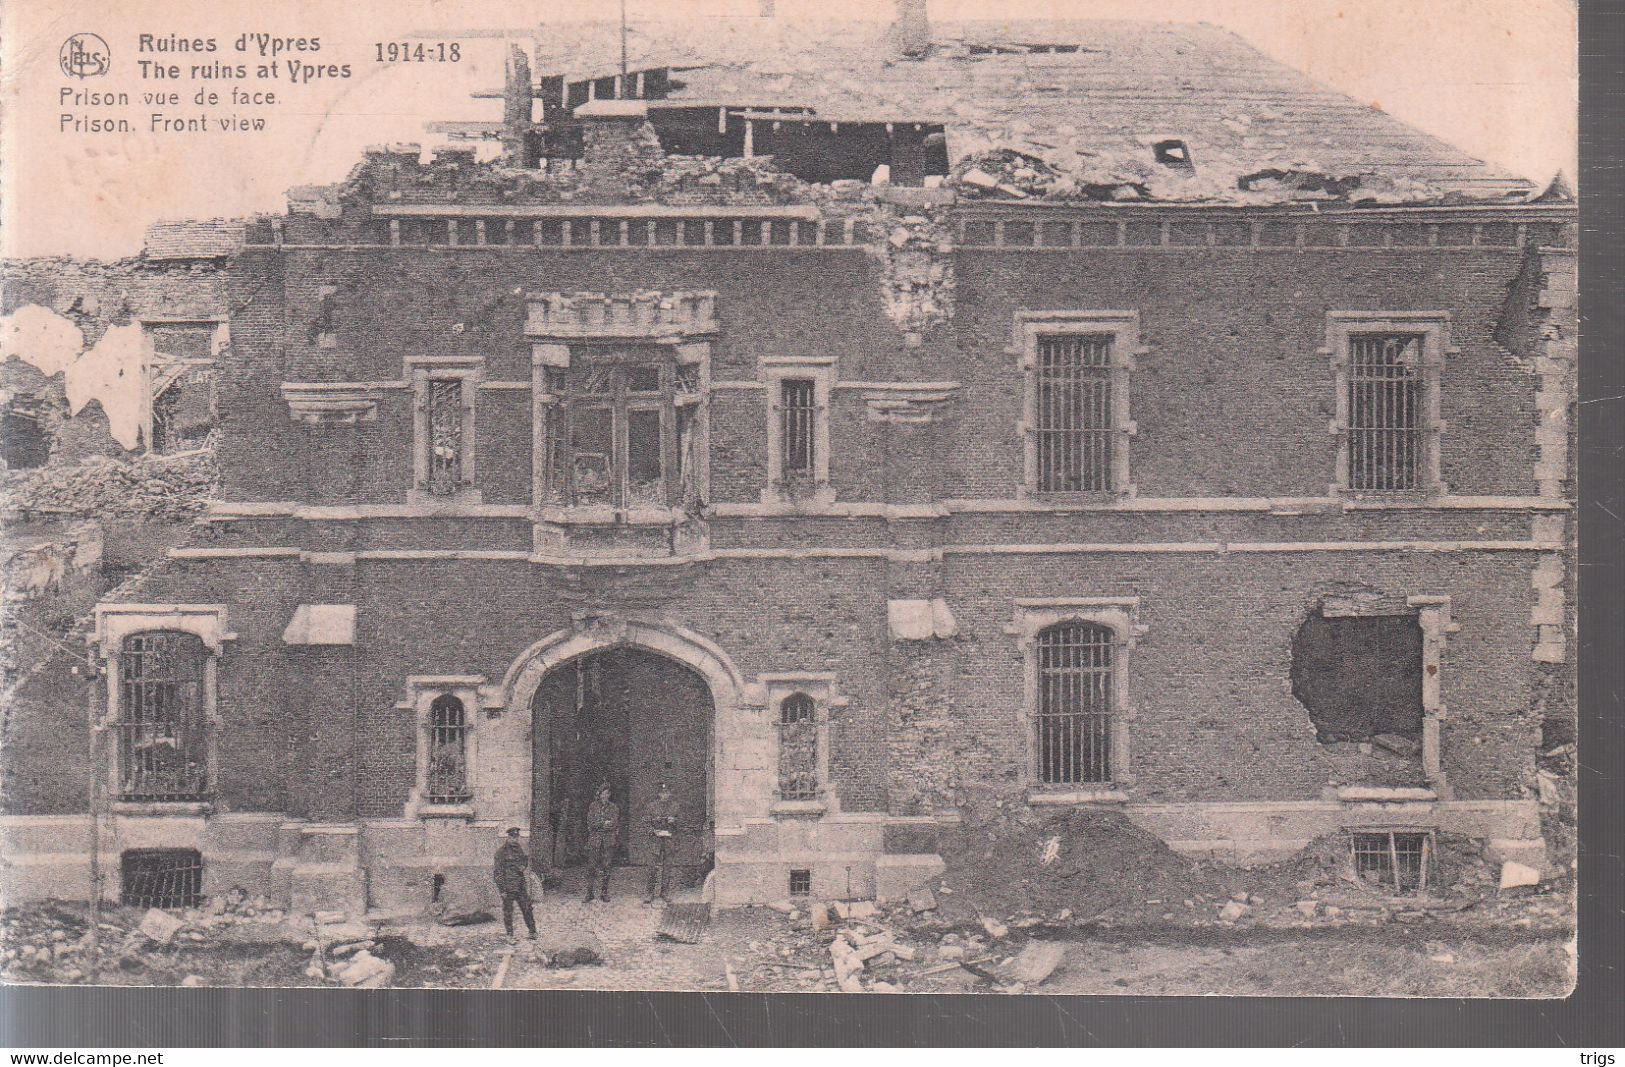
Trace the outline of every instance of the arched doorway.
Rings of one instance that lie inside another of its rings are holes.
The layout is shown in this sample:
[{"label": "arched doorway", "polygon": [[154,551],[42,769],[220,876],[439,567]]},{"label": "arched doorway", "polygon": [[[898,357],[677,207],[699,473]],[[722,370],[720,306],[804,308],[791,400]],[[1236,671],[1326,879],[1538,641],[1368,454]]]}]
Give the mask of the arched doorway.
[{"label": "arched doorway", "polygon": [[617,852],[620,865],[642,866],[650,862],[655,844],[645,828],[648,810],[663,781],[668,785],[681,813],[682,828],[675,846],[675,861],[691,878],[702,870],[712,850],[711,780],[715,705],[707,677],[675,659],[631,644],[598,648],[555,665],[542,676],[532,699],[532,844],[537,861],[557,871],[578,867],[585,861],[585,813],[600,784],[607,783],[623,817]]}]

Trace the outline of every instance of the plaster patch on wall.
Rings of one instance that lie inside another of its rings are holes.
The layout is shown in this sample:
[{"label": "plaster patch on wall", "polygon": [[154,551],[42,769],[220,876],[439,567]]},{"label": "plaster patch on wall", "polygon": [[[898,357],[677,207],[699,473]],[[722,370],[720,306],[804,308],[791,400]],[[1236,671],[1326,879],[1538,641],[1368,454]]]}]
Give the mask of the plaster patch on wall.
[{"label": "plaster patch on wall", "polygon": [[0,320],[0,335],[6,359],[16,357],[51,377],[62,373],[70,414],[77,415],[90,401],[98,401],[108,420],[110,435],[127,451],[139,446],[146,415],[146,390],[144,384],[144,348],[141,327],[137,324],[110,327],[91,349],[84,349],[84,334],[76,324],[56,312],[36,304],[28,304]]},{"label": "plaster patch on wall", "polygon": [[84,336],[79,327],[70,320],[50,309],[37,304],[27,304],[0,319],[0,348],[4,359],[17,358],[33,366],[47,376],[53,376],[67,369],[84,351]]}]

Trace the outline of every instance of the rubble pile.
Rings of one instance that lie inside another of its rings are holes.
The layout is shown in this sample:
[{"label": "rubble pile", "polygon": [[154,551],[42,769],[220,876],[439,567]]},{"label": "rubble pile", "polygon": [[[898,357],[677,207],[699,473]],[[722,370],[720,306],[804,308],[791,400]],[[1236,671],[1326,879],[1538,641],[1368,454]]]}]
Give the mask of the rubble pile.
[{"label": "rubble pile", "polygon": [[0,503],[7,512],[28,516],[45,515],[180,523],[201,514],[214,489],[218,475],[212,448],[171,456],[155,455],[123,460],[89,456],[83,464],[71,467],[48,466],[10,473],[0,485]]},{"label": "rubble pile", "polygon": [[947,866],[939,893],[944,914],[964,919],[992,916],[1002,919],[1029,917],[1054,918],[1064,913],[1068,920],[1128,919],[1164,902],[1227,896],[1237,872],[1181,857],[1155,836],[1135,826],[1121,813],[1109,810],[1036,810],[1023,803],[994,800],[967,806],[960,828],[939,837],[939,847]]}]

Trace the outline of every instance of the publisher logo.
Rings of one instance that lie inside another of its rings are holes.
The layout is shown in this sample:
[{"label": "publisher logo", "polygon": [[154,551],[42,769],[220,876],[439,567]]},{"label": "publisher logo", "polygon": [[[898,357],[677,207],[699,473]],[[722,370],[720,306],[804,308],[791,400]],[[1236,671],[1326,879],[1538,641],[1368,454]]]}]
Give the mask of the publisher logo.
[{"label": "publisher logo", "polygon": [[59,65],[65,75],[81,79],[105,75],[110,67],[110,51],[106,42],[94,33],[80,33],[69,36],[62,46],[59,55]]}]

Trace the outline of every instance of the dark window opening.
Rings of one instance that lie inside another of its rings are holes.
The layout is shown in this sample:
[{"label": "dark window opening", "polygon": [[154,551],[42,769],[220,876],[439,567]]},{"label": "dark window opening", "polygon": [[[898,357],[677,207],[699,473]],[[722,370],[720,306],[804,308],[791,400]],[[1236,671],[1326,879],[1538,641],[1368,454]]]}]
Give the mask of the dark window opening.
[{"label": "dark window opening", "polygon": [[1194,164],[1187,143],[1179,139],[1167,139],[1154,143],[1153,148],[1156,163],[1176,169],[1194,169]]},{"label": "dark window opening", "polygon": [[781,444],[781,468],[785,479],[814,476],[816,461],[816,391],[813,379],[782,379],[780,400]]},{"label": "dark window opening", "polygon": [[1362,334],[1351,337],[1348,358],[1348,485],[1355,491],[1399,491],[1419,488],[1423,446],[1421,408],[1423,396],[1421,370],[1423,339],[1421,335]]},{"label": "dark window opening", "polygon": [[468,721],[464,704],[457,696],[446,694],[436,698],[430,705],[426,799],[431,803],[457,803],[468,800],[471,795],[468,779],[467,754]]},{"label": "dark window opening", "polygon": [[799,869],[789,871],[789,896],[794,897],[806,897],[811,895],[811,870]]},{"label": "dark window opening", "polygon": [[128,907],[177,909],[199,907],[202,902],[203,861],[199,851],[191,849],[144,849],[124,851],[121,855],[121,903]]},{"label": "dark window opening", "polygon": [[1038,338],[1035,426],[1038,490],[1048,492],[1104,491],[1112,489],[1114,437],[1113,387],[1111,373],[1113,334],[1050,334]]},{"label": "dark window opening", "polygon": [[154,801],[203,799],[207,790],[207,748],[204,685],[207,652],[201,638],[188,633],[162,631],[132,635],[123,640],[118,666],[120,681],[120,708],[115,730],[118,740],[120,799]]},{"label": "dark window opening", "polygon": [[[1409,614],[1337,617],[1328,618],[1317,611],[1307,618],[1294,637],[1290,670],[1293,694],[1308,711],[1320,743],[1366,742],[1392,735],[1419,744],[1422,731],[1422,672],[1423,638],[1417,617]],[[1414,745],[1394,746],[1411,750]]]},{"label": "dark window opening", "polygon": [[1429,867],[1434,857],[1431,835],[1425,832],[1380,831],[1351,833],[1351,850],[1356,875],[1362,883],[1403,894],[1425,891],[1428,883]]},{"label": "dark window opening", "polygon": [[791,800],[815,799],[821,794],[818,766],[818,727],[815,700],[803,692],[786,696],[780,705],[779,787],[780,799]]},{"label": "dark window opening", "polygon": [[0,457],[6,469],[29,469],[43,466],[49,459],[53,439],[38,416],[13,410],[4,412],[0,419]]},{"label": "dark window opening", "polygon": [[213,370],[208,367],[197,367],[180,374],[154,398],[152,450],[162,454],[172,454],[202,447],[214,425]]},{"label": "dark window opening", "polygon": [[432,379],[428,382],[428,489],[434,495],[450,495],[457,492],[463,479],[464,425],[464,381],[460,378]]},{"label": "dark window opening", "polygon": [[1052,627],[1038,634],[1038,677],[1037,742],[1038,776],[1040,783],[1048,785],[1108,783],[1111,779],[1110,743],[1112,725],[1115,651],[1114,636],[1109,627],[1072,621]]},{"label": "dark window opening", "polygon": [[548,371],[546,402],[547,501],[559,505],[606,505],[616,507],[671,507],[697,504],[696,421],[701,391],[697,367],[678,366],[666,355],[646,350],[591,349],[578,351],[571,368]]}]

